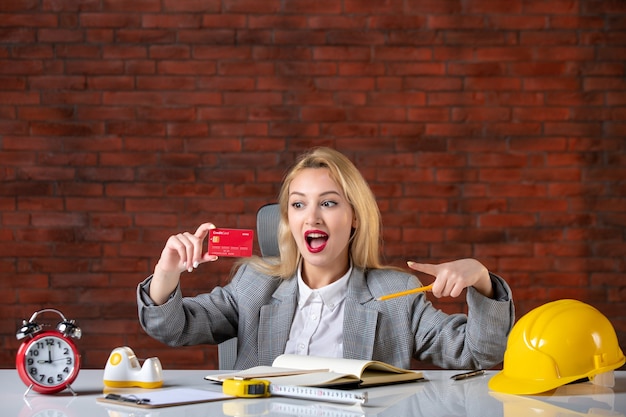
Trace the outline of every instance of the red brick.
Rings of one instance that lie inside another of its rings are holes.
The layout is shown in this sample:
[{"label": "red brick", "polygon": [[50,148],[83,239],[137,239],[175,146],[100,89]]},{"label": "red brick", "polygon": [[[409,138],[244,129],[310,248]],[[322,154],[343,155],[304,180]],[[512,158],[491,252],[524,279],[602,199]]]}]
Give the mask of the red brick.
[{"label": "red brick", "polygon": [[141,26],[141,16],[137,14],[121,13],[86,12],[81,14],[80,22],[81,27],[92,28],[118,28],[137,27]]},{"label": "red brick", "polygon": [[460,0],[424,0],[422,1],[412,1],[407,3],[406,8],[406,12],[413,14],[448,14],[453,15],[462,11],[462,5]]},{"label": "red brick", "polygon": [[130,76],[94,76],[87,79],[87,84],[90,89],[99,90],[133,90],[135,86],[135,79]]},{"label": "red brick", "polygon": [[529,77],[524,79],[524,84],[523,89],[529,91],[542,91],[563,90],[576,91],[580,89],[580,80],[573,77],[570,78],[566,77]]},{"label": "red brick", "polygon": [[166,44],[175,43],[175,33],[169,30],[147,29],[128,29],[124,28],[116,31],[116,38],[118,42],[131,43]]},{"label": "red brick", "polygon": [[540,31],[527,31],[521,32],[519,41],[520,45],[574,45],[578,44],[578,36],[575,32],[569,31],[550,31],[542,30]]},{"label": "red brick", "polygon": [[249,16],[247,27],[253,30],[260,29],[286,29],[284,30],[302,29],[306,28],[306,17],[295,15],[261,15],[259,16]]},{"label": "red brick", "polygon": [[[450,62],[447,67],[447,72],[448,74],[464,76],[500,76],[504,74],[506,70],[506,66],[504,64],[496,62]],[[522,65],[527,63],[515,63],[509,65],[509,72],[515,74],[516,65]]]},{"label": "red brick", "polygon": [[526,108],[516,108],[513,112],[513,120],[520,121],[547,121],[545,120],[559,121],[568,120],[571,116],[569,108],[564,107],[544,108],[540,109],[536,108],[524,107]]},{"label": "red brick", "polygon": [[87,75],[118,74],[124,74],[124,62],[120,60],[108,60],[106,61],[70,61],[66,63],[66,70],[68,74]]},{"label": "red brick", "polygon": [[148,48],[150,58],[158,59],[185,59],[190,57],[190,52],[191,48],[186,45],[153,45]]},{"label": "red brick", "polygon": [[427,123],[426,126],[425,135],[430,136],[438,136],[461,137],[470,137],[477,136],[482,131],[482,127],[478,124],[473,124],[469,123],[461,124],[450,123],[446,124],[442,123]]},{"label": "red brick", "polygon": [[477,59],[484,61],[529,61],[533,59],[536,54],[532,47],[530,48],[518,46],[509,46],[505,47],[488,47],[476,48],[475,55]]},{"label": "red brick", "polygon": [[43,66],[41,62],[37,61],[29,61],[23,60],[15,61],[11,61],[4,59],[0,59],[0,74],[11,74],[20,76],[24,76],[43,73]]},{"label": "red brick", "polygon": [[214,13],[221,11],[221,6],[219,2],[210,3],[200,0],[164,0],[163,5],[163,12],[191,12]]},{"label": "red brick", "polygon": [[[39,6],[40,1],[36,0],[16,0],[16,1],[4,3],[0,4],[0,11],[4,12],[11,11],[15,11],[36,10]],[[43,9],[46,10],[46,8]]]},{"label": "red brick", "polygon": [[517,62],[509,64],[509,73],[513,75],[532,76],[556,76],[566,74],[567,66],[564,62]]},{"label": "red brick", "polygon": [[537,135],[541,132],[542,128],[541,124],[529,122],[507,123],[493,123],[486,127],[486,133],[499,137],[506,136],[506,137],[513,136],[533,136]]},{"label": "red brick", "polygon": [[492,27],[496,29],[517,30],[542,29],[546,28],[546,17],[539,15],[520,15],[514,14],[510,15],[506,14],[491,14],[486,16],[489,27]]},{"label": "red brick", "polygon": [[544,130],[546,134],[552,135],[587,136],[585,137],[594,136],[599,136],[601,133],[603,128],[600,123],[577,123],[555,122],[548,122],[550,123],[545,123]]},{"label": "red brick", "polygon": [[389,63],[388,66],[390,73],[396,75],[408,76],[415,75],[441,75],[445,74],[445,66],[443,63],[435,62],[428,62],[423,63],[419,62],[420,63]]},{"label": "red brick", "polygon": [[425,27],[426,18],[423,16],[410,16],[388,15],[380,15],[376,16],[368,17],[368,26],[375,29],[398,30],[402,29],[407,30],[411,30],[417,27]]},{"label": "red brick", "polygon": [[584,15],[553,15],[549,17],[549,24],[551,28],[560,29],[573,29],[577,30],[592,29],[601,29],[605,27],[605,20],[602,16]]},{"label": "red brick", "polygon": [[86,42],[104,43],[113,41],[114,35],[113,29],[88,29],[86,32]]},{"label": "red brick", "polygon": [[583,9],[584,12],[597,13],[621,13],[623,14],[626,10],[626,5],[620,1],[611,0],[609,1],[604,1],[595,0],[585,3]]},{"label": "red brick", "polygon": [[97,123],[75,123],[71,122],[63,123],[57,123],[33,122],[30,126],[31,132],[36,135],[63,136],[89,136],[102,134],[104,132],[102,124]]},{"label": "red brick", "polygon": [[[2,31],[2,38],[3,42],[24,43],[34,42],[36,37],[36,29],[14,28],[10,28]],[[5,57],[4,54],[0,56]]]},{"label": "red brick", "polygon": [[74,109],[66,107],[41,107],[37,108],[24,108],[20,109],[20,119],[25,120],[64,120],[71,119],[74,115]]},{"label": "red brick", "polygon": [[107,134],[122,135],[140,135],[161,136],[165,135],[165,126],[161,123],[148,122],[130,121],[122,121],[120,122],[113,122],[108,124],[107,129]]},{"label": "red brick", "polygon": [[535,51],[535,59],[542,61],[561,61],[565,60],[572,61],[590,61],[596,58],[594,48],[590,47],[570,46],[559,46],[557,47],[537,47]]},{"label": "red brick", "polygon": [[3,15],[2,22],[2,27],[38,27],[36,28],[54,27],[58,27],[58,16],[51,14],[29,14],[14,13]]},{"label": "red brick", "polygon": [[501,45],[516,44],[518,43],[517,39],[513,37],[508,33],[500,31],[490,31],[484,30],[480,31],[476,30],[470,31],[447,31],[444,43],[448,45]]},{"label": "red brick", "polygon": [[408,110],[407,116],[409,121],[430,122],[445,122],[449,121],[451,116],[449,108],[439,108],[429,107],[419,108],[413,107]]},{"label": "red brick", "polygon": [[522,80],[518,78],[502,77],[467,77],[464,82],[465,90],[471,91],[476,90],[482,91],[489,90],[503,90],[510,91],[521,90],[522,84]]},{"label": "red brick", "polygon": [[507,121],[511,120],[511,113],[510,109],[498,107],[491,108],[485,107],[480,108],[452,108],[452,119],[450,120],[463,122],[468,121],[472,122],[475,121]]},{"label": "red brick", "polygon": [[[428,15],[427,20],[428,24],[426,25],[431,29],[451,29],[455,30],[468,29],[481,29],[485,26],[484,17],[479,15],[462,15],[464,16],[456,15],[434,15]],[[419,25],[421,28],[423,25]]]}]

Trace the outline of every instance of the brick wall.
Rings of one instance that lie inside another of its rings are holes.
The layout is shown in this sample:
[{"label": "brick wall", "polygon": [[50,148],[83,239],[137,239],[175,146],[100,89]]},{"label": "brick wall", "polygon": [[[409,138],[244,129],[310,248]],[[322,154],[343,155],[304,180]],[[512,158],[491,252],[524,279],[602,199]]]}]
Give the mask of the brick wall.
[{"label": "brick wall", "polygon": [[[626,349],[626,78],[626,2],[618,0],[366,0],[223,0],[13,0],[0,2],[0,326],[0,367],[12,367],[18,343],[14,336],[20,321],[42,307],[57,307],[81,326],[85,367],[102,367],[112,347],[130,345],[140,357],[159,356],[166,368],[215,367],[216,351],[214,347],[167,348],[147,337],[137,324],[135,285],[151,272],[168,235],[208,221],[228,227],[254,227],[256,208],[275,198],[283,173],[301,151],[315,145],[329,145],[347,153],[370,181],[383,213],[386,260],[400,266],[408,259],[434,262],[474,256],[508,280],[514,291],[518,316],[543,303],[560,298],[576,298],[594,305],[611,319]],[[185,294],[203,292],[227,280],[232,263],[223,260],[184,277]],[[435,303],[447,312],[463,311],[464,299],[443,299]]]}]

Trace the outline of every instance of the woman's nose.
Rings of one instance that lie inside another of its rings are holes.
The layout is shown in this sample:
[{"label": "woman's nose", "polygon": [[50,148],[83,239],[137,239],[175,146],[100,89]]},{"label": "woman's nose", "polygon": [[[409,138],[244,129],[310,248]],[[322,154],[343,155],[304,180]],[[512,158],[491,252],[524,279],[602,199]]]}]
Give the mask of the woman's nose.
[{"label": "woman's nose", "polygon": [[314,225],[322,223],[321,222],[321,217],[319,211],[319,207],[317,206],[310,206],[307,210],[306,219],[306,223],[310,225]]}]

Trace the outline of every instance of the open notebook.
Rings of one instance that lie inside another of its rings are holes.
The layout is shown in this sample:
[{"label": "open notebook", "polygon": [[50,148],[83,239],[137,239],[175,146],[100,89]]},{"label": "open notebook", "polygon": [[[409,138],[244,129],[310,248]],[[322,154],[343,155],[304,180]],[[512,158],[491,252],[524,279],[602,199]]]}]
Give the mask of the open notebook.
[{"label": "open notebook", "polygon": [[399,383],[421,380],[424,375],[420,372],[403,369],[378,361],[320,357],[285,354],[277,357],[271,366],[259,366],[240,371],[206,376],[205,379],[215,382],[222,382],[227,379],[239,378],[244,379],[259,378],[269,380],[272,384],[322,387],[335,386],[364,387]]}]

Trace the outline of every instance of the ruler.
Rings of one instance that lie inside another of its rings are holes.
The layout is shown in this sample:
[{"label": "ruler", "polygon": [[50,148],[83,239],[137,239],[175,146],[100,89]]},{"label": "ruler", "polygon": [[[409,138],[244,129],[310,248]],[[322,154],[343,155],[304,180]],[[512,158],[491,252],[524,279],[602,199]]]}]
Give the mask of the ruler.
[{"label": "ruler", "polygon": [[269,380],[257,379],[227,379],[223,381],[222,389],[225,394],[245,398],[255,398],[271,396],[277,396],[320,401],[350,404],[366,404],[368,397],[367,392],[358,392],[336,389],[290,385],[271,384]]},{"label": "ruler", "polygon": [[366,404],[368,399],[367,392],[354,392],[345,390],[287,385],[283,385],[269,384],[269,393],[274,396],[278,396],[294,398],[315,400],[348,404]]}]

